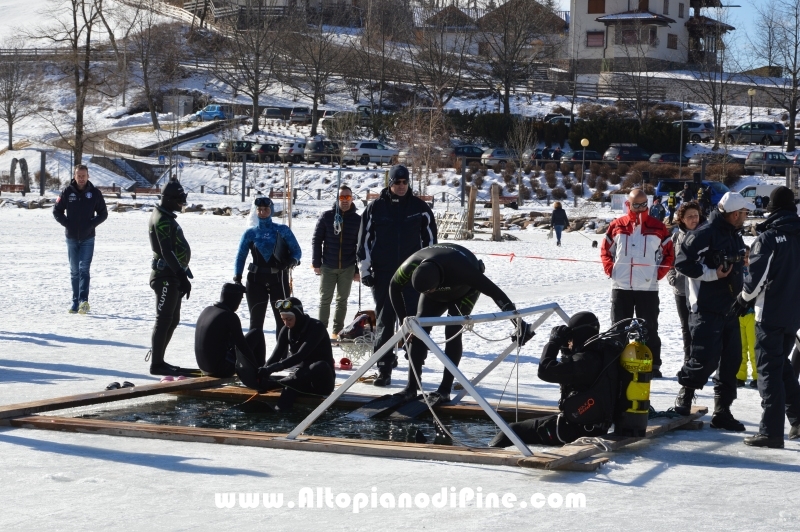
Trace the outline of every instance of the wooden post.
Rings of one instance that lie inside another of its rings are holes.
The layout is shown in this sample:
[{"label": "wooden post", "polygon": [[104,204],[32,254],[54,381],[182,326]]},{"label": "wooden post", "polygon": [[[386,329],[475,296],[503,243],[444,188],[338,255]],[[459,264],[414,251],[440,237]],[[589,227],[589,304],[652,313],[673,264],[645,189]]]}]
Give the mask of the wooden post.
[{"label": "wooden post", "polygon": [[502,238],[500,226],[501,221],[499,197],[500,191],[500,186],[494,183],[491,187],[492,215],[492,241],[502,241]]},{"label": "wooden post", "polygon": [[476,205],[477,197],[477,187],[473,186],[470,186],[469,189],[468,211],[467,218],[466,230],[470,236],[474,234],[474,222]]}]

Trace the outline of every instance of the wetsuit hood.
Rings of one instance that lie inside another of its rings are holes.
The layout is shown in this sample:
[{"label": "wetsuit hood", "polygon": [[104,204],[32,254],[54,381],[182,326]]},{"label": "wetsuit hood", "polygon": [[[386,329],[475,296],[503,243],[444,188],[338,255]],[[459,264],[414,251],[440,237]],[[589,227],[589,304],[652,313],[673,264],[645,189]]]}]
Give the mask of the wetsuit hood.
[{"label": "wetsuit hood", "polygon": [[591,312],[586,311],[577,313],[570,318],[568,325],[573,343],[572,351],[577,352],[581,350],[587,341],[592,337],[598,334],[600,330],[600,326],[598,318]]},{"label": "wetsuit hood", "polygon": [[219,304],[222,305],[232,312],[236,312],[240,305],[246,290],[242,284],[225,283],[222,288]]}]

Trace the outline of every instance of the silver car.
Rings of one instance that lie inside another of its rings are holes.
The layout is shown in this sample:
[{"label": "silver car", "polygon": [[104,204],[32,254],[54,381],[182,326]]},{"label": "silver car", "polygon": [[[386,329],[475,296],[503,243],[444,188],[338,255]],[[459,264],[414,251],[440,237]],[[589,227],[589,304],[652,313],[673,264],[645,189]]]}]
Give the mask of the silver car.
[{"label": "silver car", "polygon": [[481,162],[483,165],[490,166],[497,163],[503,166],[508,162],[519,163],[519,157],[515,152],[502,148],[496,148],[492,149],[488,149],[484,151],[481,157]]},{"label": "silver car", "polygon": [[218,143],[214,142],[201,142],[195,144],[191,147],[190,154],[191,157],[201,159],[214,161],[219,157]]},{"label": "silver car", "polygon": [[687,120],[673,122],[674,127],[681,127],[682,124],[687,130],[688,140],[693,143],[706,142],[712,140],[714,133],[714,123],[709,121]]},{"label": "silver car", "polygon": [[354,162],[364,165],[371,163],[376,163],[380,164],[385,163],[391,164],[395,160],[399,153],[399,151],[386,146],[379,142],[375,141],[359,141],[350,143],[343,156],[345,162]]},{"label": "silver car", "polygon": [[281,144],[278,153],[278,157],[284,162],[288,162],[299,163],[304,158],[306,142],[304,141],[289,141]]}]

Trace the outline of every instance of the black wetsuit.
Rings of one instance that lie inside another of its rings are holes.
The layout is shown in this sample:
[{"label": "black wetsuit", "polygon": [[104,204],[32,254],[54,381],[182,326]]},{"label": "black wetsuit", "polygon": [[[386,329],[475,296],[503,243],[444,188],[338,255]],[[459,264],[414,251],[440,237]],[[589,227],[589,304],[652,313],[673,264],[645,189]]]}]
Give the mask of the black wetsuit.
[{"label": "black wetsuit", "polygon": [[[423,263],[433,262],[439,267],[442,283],[433,291],[420,295],[416,317],[439,317],[447,310],[449,316],[461,316],[470,315],[481,293],[485,294],[493,299],[502,311],[516,310],[515,306],[504,292],[483,274],[484,266],[472,252],[460,245],[445,243],[429,246],[411,255],[397,270],[392,279],[389,292],[392,304],[400,322],[407,317],[406,289],[410,286],[413,273]],[[459,325],[445,326],[445,336],[452,339],[445,346],[445,353],[457,366],[462,355],[462,342]],[[423,342],[413,339],[410,354],[412,362],[420,368],[427,356],[428,349]],[[445,395],[450,393],[454,376],[446,369],[438,392]],[[430,332],[431,327],[425,327],[425,332]]]},{"label": "black wetsuit", "polygon": [[[560,414],[509,424],[525,443],[558,446],[572,442],[581,437],[606,435],[612,425],[619,385],[618,360],[623,345],[615,341],[603,340],[594,342],[576,353],[560,346],[558,342],[550,341],[545,345],[537,374],[542,381],[560,384],[561,392],[559,403]],[[591,390],[595,392],[591,395],[597,399],[590,407],[604,413],[599,421],[589,424],[576,423],[570,420],[575,413],[572,403],[568,399]],[[489,445],[496,447],[506,447],[513,444],[501,431]],[[560,350],[562,354],[561,360],[557,359]]]},{"label": "black wetsuit", "polygon": [[182,282],[186,282],[186,272],[191,256],[191,250],[176,219],[176,215],[160,206],[156,206],[149,220],[149,239],[153,254],[150,284],[156,295],[156,320],[152,334],[152,365],[163,363],[166,348],[180,320],[181,299],[187,293],[181,288]]},{"label": "black wetsuit", "polygon": [[249,329],[262,331],[267,311],[271,308],[276,325],[276,338],[279,334],[281,329],[281,321],[279,312],[275,307],[275,302],[290,296],[289,274],[287,270],[272,271],[272,267],[256,248],[251,246],[252,260],[246,280],[246,297],[250,314],[250,322]]},{"label": "black wetsuit", "polygon": [[265,346],[263,334],[258,330],[252,330],[245,336],[242,331],[240,319],[231,307],[238,307],[241,300],[241,295],[236,302],[224,299],[214,305],[205,308],[201,313],[197,321],[195,332],[195,352],[198,368],[206,375],[217,377],[229,377],[235,375],[236,349],[259,365],[264,365],[265,357]]},{"label": "black wetsuit", "polygon": [[333,391],[335,382],[334,362],[331,345],[327,329],[320,321],[305,314],[298,318],[292,330],[285,326],[280,330],[277,343],[266,365],[271,371],[279,371],[296,366],[295,372],[277,382],[284,387],[278,406],[283,410],[290,409],[298,393],[308,393],[321,396],[328,395]]}]

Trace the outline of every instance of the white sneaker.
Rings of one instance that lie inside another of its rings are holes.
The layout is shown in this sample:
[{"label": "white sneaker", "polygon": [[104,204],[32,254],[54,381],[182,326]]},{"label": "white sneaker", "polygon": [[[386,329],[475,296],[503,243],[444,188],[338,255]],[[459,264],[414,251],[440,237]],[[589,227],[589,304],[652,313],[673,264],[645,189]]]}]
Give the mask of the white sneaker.
[{"label": "white sneaker", "polygon": [[89,312],[90,308],[88,301],[84,301],[82,302],[81,302],[78,309],[78,313],[81,314],[86,314]]}]

